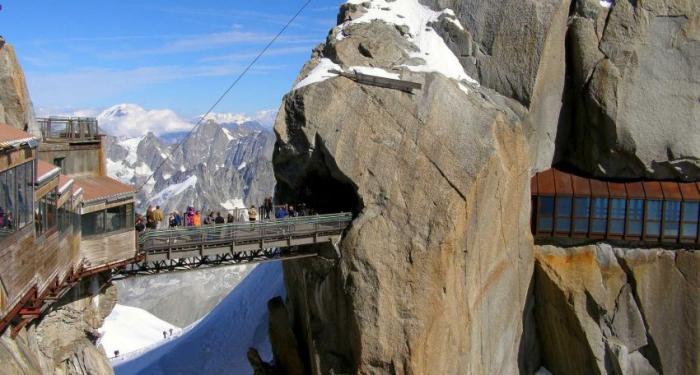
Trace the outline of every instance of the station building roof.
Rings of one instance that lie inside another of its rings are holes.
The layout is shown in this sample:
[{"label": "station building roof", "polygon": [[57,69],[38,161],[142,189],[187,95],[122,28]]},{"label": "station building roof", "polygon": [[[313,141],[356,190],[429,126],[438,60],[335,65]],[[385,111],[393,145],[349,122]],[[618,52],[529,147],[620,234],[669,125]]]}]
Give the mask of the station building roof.
[{"label": "station building roof", "polygon": [[38,141],[35,137],[28,133],[3,123],[0,123],[0,149],[11,148],[15,148],[27,144],[31,147],[35,147],[38,145]]},{"label": "station building roof", "polygon": [[58,189],[58,193],[61,194],[65,193],[67,191],[71,188],[74,183],[74,179],[68,176],[61,174],[59,176]]},{"label": "station building roof", "polygon": [[60,168],[50,163],[46,162],[42,160],[37,160],[37,168],[36,177],[35,181],[37,185],[42,185],[56,177],[60,174]]},{"label": "station building roof", "polygon": [[125,198],[132,198],[136,191],[132,186],[122,183],[114,179],[104,176],[93,176],[89,177],[76,178],[75,182],[75,186],[83,191],[83,201],[86,205],[97,201],[126,199]]}]

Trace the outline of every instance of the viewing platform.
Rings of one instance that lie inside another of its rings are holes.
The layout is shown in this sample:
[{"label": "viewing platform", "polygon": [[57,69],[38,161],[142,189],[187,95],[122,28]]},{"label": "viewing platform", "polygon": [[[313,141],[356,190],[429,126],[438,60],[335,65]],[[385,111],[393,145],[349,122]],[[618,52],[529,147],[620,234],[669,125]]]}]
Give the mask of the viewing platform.
[{"label": "viewing platform", "polygon": [[88,117],[66,117],[53,116],[45,118],[36,118],[41,132],[43,142],[70,142],[77,143],[84,142],[88,143],[101,141],[97,119]]}]

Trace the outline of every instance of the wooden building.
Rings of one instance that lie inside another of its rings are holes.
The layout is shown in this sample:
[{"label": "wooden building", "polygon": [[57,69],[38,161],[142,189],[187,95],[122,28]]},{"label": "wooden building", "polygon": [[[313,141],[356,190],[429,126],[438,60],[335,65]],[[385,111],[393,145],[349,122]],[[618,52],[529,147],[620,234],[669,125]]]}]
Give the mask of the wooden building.
[{"label": "wooden building", "polygon": [[80,252],[85,264],[86,271],[104,270],[132,262],[136,255],[137,248],[134,227],[134,189],[111,178],[102,176],[81,178],[76,180],[76,186],[82,189],[83,193],[80,212],[81,216],[81,229],[82,235]]},{"label": "wooden building", "polygon": [[133,219],[134,189],[105,176],[102,140],[95,119],[52,119],[42,122],[42,140],[4,124],[0,124],[0,333],[11,325],[13,335],[28,323],[40,316],[81,278],[133,261],[137,251]]},{"label": "wooden building", "polygon": [[74,177],[79,176],[102,176],[106,174],[103,143],[96,118],[66,117],[49,117],[37,119],[41,131],[42,137],[39,147],[39,158],[54,165],[61,167],[63,173]]}]

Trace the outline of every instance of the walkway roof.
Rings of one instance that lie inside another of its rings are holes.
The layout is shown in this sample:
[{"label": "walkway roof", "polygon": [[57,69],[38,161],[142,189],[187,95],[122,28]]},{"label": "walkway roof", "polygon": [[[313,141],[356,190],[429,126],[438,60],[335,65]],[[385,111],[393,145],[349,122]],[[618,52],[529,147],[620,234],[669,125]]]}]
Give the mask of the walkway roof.
[{"label": "walkway roof", "polygon": [[46,162],[42,160],[37,160],[37,172],[35,181],[37,185],[42,185],[56,177],[60,174],[60,168],[50,163]]}]

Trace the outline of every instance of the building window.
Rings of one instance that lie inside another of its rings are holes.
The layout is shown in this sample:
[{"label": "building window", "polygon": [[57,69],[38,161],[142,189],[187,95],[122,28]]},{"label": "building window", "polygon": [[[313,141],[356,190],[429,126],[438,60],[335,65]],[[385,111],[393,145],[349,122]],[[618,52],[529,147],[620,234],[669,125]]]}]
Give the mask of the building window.
[{"label": "building window", "polygon": [[82,231],[83,236],[95,235],[109,233],[126,229],[133,229],[133,204],[126,204],[128,205],[117,206],[103,210],[83,215],[81,219]]},{"label": "building window", "polygon": [[65,166],[65,158],[61,157],[62,158],[54,158],[53,161],[53,165],[62,169],[63,170]]},{"label": "building window", "polygon": [[551,232],[553,227],[554,201],[554,197],[541,196],[538,200],[537,228],[538,232]]},{"label": "building window", "polygon": [[683,211],[681,227],[681,237],[688,239],[693,239],[697,238],[698,232],[698,222],[700,207],[700,202],[683,202]]},{"label": "building window", "polygon": [[571,227],[572,207],[572,197],[556,197],[556,231],[562,233],[566,233],[570,232]]},{"label": "building window", "polygon": [[61,233],[67,233],[69,230],[72,231],[71,225],[72,225],[71,209],[72,205],[72,198],[66,201],[58,210],[58,228]]},{"label": "building window", "polygon": [[34,177],[33,168],[34,162],[31,161],[10,169],[0,172],[0,237],[8,235],[32,223],[32,215],[34,204],[33,200],[34,188],[33,181]]},{"label": "building window", "polygon": [[593,198],[592,208],[591,233],[601,234],[605,234],[607,225],[608,202],[608,198]]},{"label": "building window", "polygon": [[574,232],[580,234],[586,234],[588,231],[590,216],[590,198],[586,197],[577,197],[574,201]]},{"label": "building window", "polygon": [[646,203],[646,208],[645,229],[644,233],[645,237],[657,237],[660,235],[660,231],[662,214],[662,205],[660,200],[647,200]]},{"label": "building window", "polygon": [[39,236],[50,233],[50,232],[58,227],[58,213],[56,205],[56,196],[55,192],[51,192],[40,199],[37,203],[37,207],[35,211],[35,223],[36,235]]},{"label": "building window", "polygon": [[681,202],[674,200],[670,200],[668,201],[664,201],[664,209],[663,232],[663,236],[670,238],[677,238],[679,234],[679,230],[681,209]]},{"label": "building window", "polygon": [[628,201],[627,226],[626,234],[629,236],[633,236],[640,237],[642,233],[642,226],[644,215],[644,201],[641,199],[632,199]]},{"label": "building window", "polygon": [[622,199],[611,199],[610,204],[610,215],[609,234],[620,235],[624,234],[625,224],[626,204],[626,200]]}]

